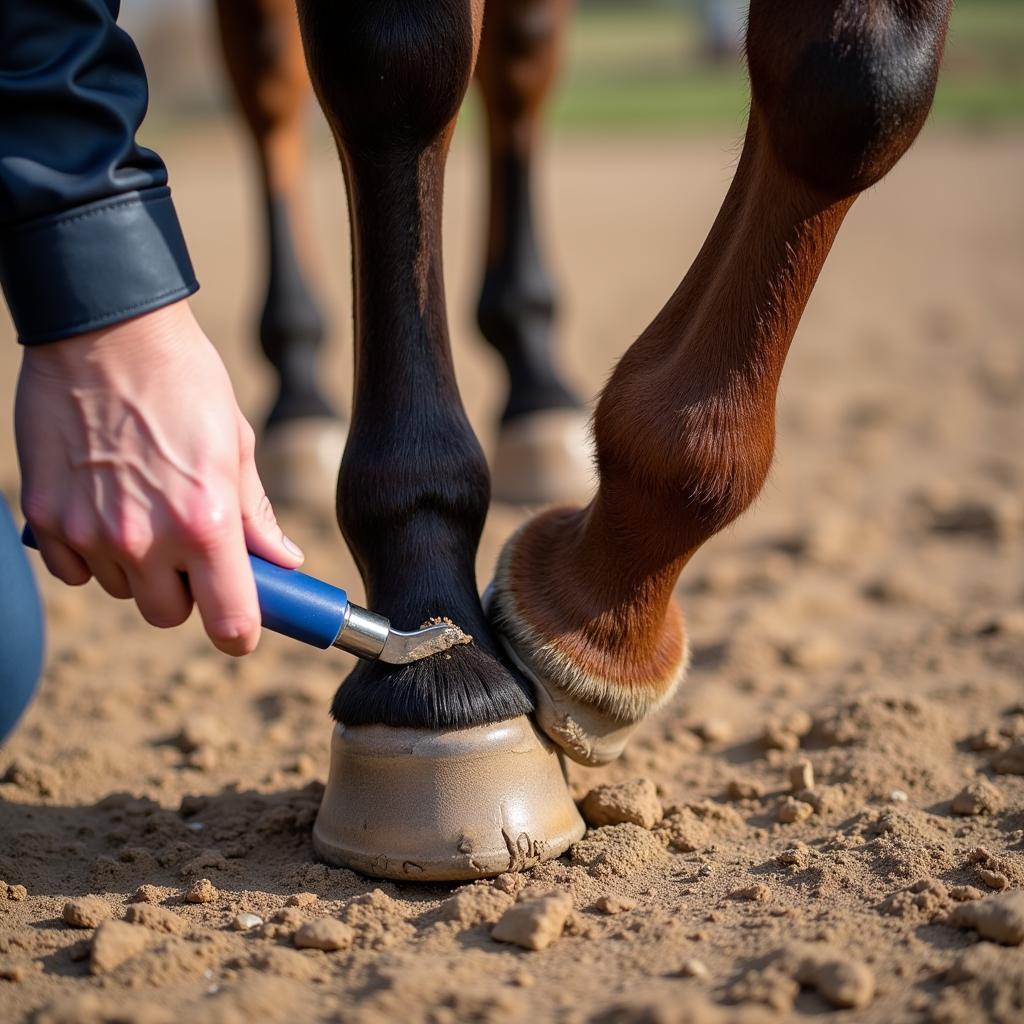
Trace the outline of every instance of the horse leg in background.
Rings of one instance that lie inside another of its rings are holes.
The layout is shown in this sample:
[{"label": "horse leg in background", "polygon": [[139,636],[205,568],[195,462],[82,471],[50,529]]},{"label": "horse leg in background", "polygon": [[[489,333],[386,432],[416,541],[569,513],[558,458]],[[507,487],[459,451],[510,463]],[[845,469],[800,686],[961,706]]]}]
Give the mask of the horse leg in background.
[{"label": "horse leg in background", "polygon": [[538,736],[527,717],[534,705],[529,688],[502,660],[478,598],[474,562],[489,500],[489,477],[483,454],[465,415],[452,367],[442,271],[441,232],[443,176],[448,147],[477,53],[482,5],[478,0],[397,0],[384,6],[369,0],[298,0],[299,19],[312,80],[337,142],[347,185],[353,246],[355,309],[355,380],[350,434],[338,482],[338,520],[366,584],[368,603],[400,629],[416,628],[431,618],[448,617],[472,637],[472,642],[405,666],[361,661],[342,684],[333,702],[335,729],[330,777],[313,838],[324,858],[389,878],[466,878],[508,870],[562,852],[583,830],[552,747]]},{"label": "horse leg in background", "polygon": [[588,452],[588,417],[577,397],[562,379],[553,361],[552,330],[556,303],[553,286],[538,244],[532,194],[533,172],[544,105],[554,85],[573,0],[488,0],[476,70],[486,109],[489,176],[489,211],[485,269],[477,315],[482,334],[500,355],[508,371],[509,391],[501,419],[493,469],[494,496],[497,500],[529,504],[582,501],[592,493],[592,469]]},{"label": "horse leg in background", "polygon": [[259,325],[260,346],[278,375],[278,390],[261,432],[258,455],[262,479],[273,501],[330,508],[334,500],[334,478],[345,442],[346,426],[321,390],[319,356],[324,334],[323,317],[312,294],[302,265],[309,259],[308,218],[304,203],[305,167],[304,123],[311,95],[293,0],[217,0],[216,7],[224,60],[240,108],[253,139],[260,173],[266,228],[267,265],[266,294]]},{"label": "horse leg in background", "polygon": [[587,508],[553,510],[531,520],[508,541],[499,559],[489,606],[512,658],[535,683],[539,721],[549,736],[583,764],[604,762],[619,754],[634,724],[669,698],[685,671],[687,646],[682,615],[672,596],[678,576],[696,549],[743,512],[760,491],[773,459],[777,386],[795,329],[841,223],[859,193],[883,177],[913,142],[931,107],[951,0],[752,0],[746,48],[752,86],[751,114],[738,167],[722,208],[694,264],[666,305],[620,361],[600,399],[594,421],[600,488]]}]

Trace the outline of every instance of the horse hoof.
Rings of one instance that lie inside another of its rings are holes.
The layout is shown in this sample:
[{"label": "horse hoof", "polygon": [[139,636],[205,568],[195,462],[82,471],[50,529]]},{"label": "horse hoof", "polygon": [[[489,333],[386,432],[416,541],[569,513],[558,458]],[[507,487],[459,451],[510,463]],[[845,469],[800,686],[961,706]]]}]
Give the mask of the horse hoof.
[{"label": "horse hoof", "polygon": [[492,496],[494,500],[511,504],[534,505],[586,503],[593,491],[595,476],[590,454],[589,416],[585,411],[576,409],[557,409],[526,414],[501,427],[492,464]]},{"label": "horse hoof", "polygon": [[503,722],[464,729],[440,731],[376,725],[349,727],[339,724],[334,729],[329,777],[313,833],[314,848],[324,861],[375,877],[409,881],[463,881],[522,870],[559,856],[584,834],[584,824],[567,789],[561,756],[524,715]]},{"label": "horse hoof", "polygon": [[324,416],[283,421],[269,426],[260,440],[257,450],[257,464],[262,482],[273,504],[333,510],[338,472],[347,437],[347,425],[341,421]]}]

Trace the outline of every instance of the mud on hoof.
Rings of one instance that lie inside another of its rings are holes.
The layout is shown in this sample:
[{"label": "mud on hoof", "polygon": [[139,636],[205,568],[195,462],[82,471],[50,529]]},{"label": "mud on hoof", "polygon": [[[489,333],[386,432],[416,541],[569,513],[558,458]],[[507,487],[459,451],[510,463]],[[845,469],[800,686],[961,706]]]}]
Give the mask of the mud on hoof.
[{"label": "mud on hoof", "polygon": [[348,434],[347,425],[344,421],[328,417],[309,417],[277,421],[267,426],[257,445],[257,464],[262,482],[271,501],[276,504],[334,512],[336,481]]},{"label": "mud on hoof", "polygon": [[492,499],[510,504],[535,505],[579,503],[588,499],[593,491],[596,478],[590,454],[589,415],[585,410],[561,408],[526,413],[502,424],[494,453],[492,471]]},{"label": "mud on hoof", "polygon": [[559,856],[584,834],[584,824],[567,789],[561,756],[523,714],[499,723],[462,729],[437,730],[370,725],[356,726],[337,725],[332,740],[330,775],[313,833],[314,848],[325,861],[376,877],[415,881],[467,880],[525,869]]},{"label": "mud on hoof", "polygon": [[[531,520],[511,537],[501,552],[493,581],[483,596],[484,607],[509,659],[534,687],[536,707],[535,719],[543,732],[573,760],[588,767],[604,764],[616,759],[641,721],[668,701],[682,682],[689,664],[689,645],[683,626],[681,610],[673,602],[664,626],[665,638],[657,669],[644,671],[643,667],[625,666],[620,679],[575,660],[570,652],[587,648],[581,630],[569,630],[556,626],[547,634],[534,622],[547,611],[534,599],[524,599],[520,585],[527,579],[543,590],[544,565],[526,565],[518,550],[523,533],[539,521]],[[541,519],[551,520],[565,510],[556,510]]]}]

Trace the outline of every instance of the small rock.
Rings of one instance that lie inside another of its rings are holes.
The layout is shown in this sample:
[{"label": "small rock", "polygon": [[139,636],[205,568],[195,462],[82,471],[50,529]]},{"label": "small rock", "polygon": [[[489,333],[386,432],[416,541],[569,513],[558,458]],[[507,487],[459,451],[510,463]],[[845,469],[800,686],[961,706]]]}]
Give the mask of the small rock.
[{"label": "small rock", "polygon": [[985,778],[978,778],[967,785],[955,796],[951,804],[951,809],[954,814],[969,816],[996,813],[1004,807],[1004,799],[1000,790]]},{"label": "small rock", "polygon": [[1001,872],[987,868],[979,867],[977,870],[977,877],[987,886],[992,889],[1001,891],[1007,889],[1009,885],[1009,881],[1006,875]]},{"label": "small rock", "polygon": [[517,903],[506,911],[491,931],[491,937],[497,941],[515,944],[530,950],[544,950],[560,937],[573,907],[572,897],[568,892],[556,891],[539,897],[527,899]]},{"label": "small rock", "polygon": [[125,921],[153,931],[176,935],[184,933],[188,928],[188,922],[177,914],[167,908],[151,904],[130,904],[125,913]]},{"label": "small rock", "polygon": [[679,976],[684,977],[700,979],[704,979],[708,978],[710,973],[708,968],[701,959],[691,958],[684,961],[679,970]]},{"label": "small rock", "polygon": [[975,930],[982,937],[1006,945],[1018,946],[1024,943],[1024,891],[1015,890],[985,897],[980,900],[963,903],[954,908],[947,920],[952,926]]},{"label": "small rock", "polygon": [[653,782],[643,778],[627,783],[602,785],[591,790],[582,801],[581,809],[584,819],[594,828],[627,823],[650,829],[662,819],[663,811]]},{"label": "small rock", "polygon": [[812,949],[800,955],[794,975],[795,979],[802,985],[814,988],[823,999],[834,1007],[844,1009],[864,1008],[872,1002],[875,992],[875,978],[870,968],[863,962],[837,951]]},{"label": "small rock", "polygon": [[90,958],[90,972],[95,975],[109,973],[122,963],[143,951],[151,941],[151,935],[146,929],[133,926],[124,922],[108,920],[99,925],[93,937]]},{"label": "small rock", "polygon": [[726,791],[727,798],[732,801],[737,801],[749,799],[760,799],[764,794],[764,787],[758,782],[751,780],[743,780],[733,779],[727,784]]},{"label": "small rock", "polygon": [[208,878],[200,878],[191,885],[186,892],[184,897],[186,902],[193,904],[207,904],[212,902],[218,898],[219,892],[213,884]]},{"label": "small rock", "polygon": [[253,913],[247,912],[241,912],[236,915],[232,921],[232,928],[237,931],[246,931],[259,926],[263,924],[263,918]]},{"label": "small rock", "polygon": [[788,775],[791,790],[798,792],[804,790],[813,791],[815,781],[813,767],[809,761],[803,760],[790,767]]},{"label": "small rock", "polygon": [[612,893],[600,896],[595,902],[594,906],[600,912],[607,915],[615,915],[636,909],[638,904],[635,899]]},{"label": "small rock", "polygon": [[439,920],[454,922],[470,928],[480,923],[495,923],[513,903],[512,897],[501,890],[487,886],[471,886],[457,893],[442,904],[439,911]]},{"label": "small rock", "polygon": [[811,858],[811,850],[807,845],[801,842],[795,842],[793,846],[784,850],[779,854],[777,859],[781,864],[801,869],[805,868],[809,865]]},{"label": "small rock", "polygon": [[908,802],[909,798],[908,794],[903,789],[894,789],[889,792],[888,797],[891,802],[898,803],[904,803]]},{"label": "small rock", "polygon": [[159,903],[161,896],[161,890],[156,886],[149,884],[143,884],[137,888],[132,898],[132,902],[151,903]]},{"label": "small rock", "polygon": [[781,823],[796,823],[806,820],[814,813],[813,807],[802,800],[798,800],[791,796],[786,796],[779,804],[776,810],[776,820]]},{"label": "small rock", "polygon": [[759,882],[748,886],[736,889],[730,892],[728,898],[734,900],[747,901],[766,902],[771,899],[771,891],[767,885]]},{"label": "small rock", "polygon": [[780,750],[786,752],[796,751],[800,746],[800,737],[780,723],[769,723],[765,728],[759,740],[761,746],[766,750]]},{"label": "small rock", "polygon": [[352,927],[334,918],[323,918],[303,924],[294,934],[294,945],[301,949],[309,948],[332,952],[348,948],[355,939],[355,932]]},{"label": "small rock", "polygon": [[718,744],[730,742],[734,734],[733,726],[728,720],[712,717],[699,722],[694,728],[694,732],[707,744]]},{"label": "small rock", "polygon": [[27,899],[28,894],[27,889],[23,884],[7,885],[7,898],[13,901],[19,902]]},{"label": "small rock", "polygon": [[1024,775],[1024,740],[1019,740],[1008,748],[994,756],[991,763],[993,770],[999,774],[1005,774]]},{"label": "small rock", "polygon": [[105,901],[96,896],[86,896],[67,901],[64,906],[62,916],[65,923],[72,927],[79,928],[94,928],[111,916],[111,908]]},{"label": "small rock", "polygon": [[309,906],[317,902],[318,898],[316,894],[309,892],[301,892],[289,896],[286,901],[285,905],[289,907],[297,907],[301,908]]}]

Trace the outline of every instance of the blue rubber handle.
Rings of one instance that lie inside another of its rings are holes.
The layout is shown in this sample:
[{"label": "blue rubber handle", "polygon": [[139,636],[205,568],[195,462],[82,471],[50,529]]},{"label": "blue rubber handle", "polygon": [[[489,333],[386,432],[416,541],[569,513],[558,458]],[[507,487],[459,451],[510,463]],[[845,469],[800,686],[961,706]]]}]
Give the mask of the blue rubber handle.
[{"label": "blue rubber handle", "polygon": [[[285,569],[250,553],[249,558],[256,584],[262,624],[266,628],[318,648],[325,649],[332,645],[343,625],[349,604],[346,591],[296,570]],[[30,548],[38,549],[37,542],[27,523],[22,532],[22,542]]]}]

